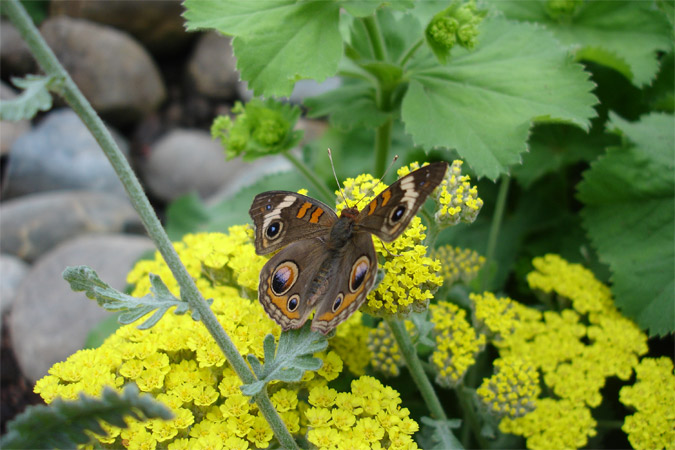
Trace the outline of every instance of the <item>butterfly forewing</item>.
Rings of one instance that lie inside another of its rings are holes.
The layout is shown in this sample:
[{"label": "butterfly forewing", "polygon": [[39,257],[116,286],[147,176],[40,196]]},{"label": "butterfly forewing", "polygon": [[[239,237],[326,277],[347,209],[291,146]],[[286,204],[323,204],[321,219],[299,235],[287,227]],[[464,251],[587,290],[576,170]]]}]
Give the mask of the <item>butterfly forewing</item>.
[{"label": "butterfly forewing", "polygon": [[390,242],[397,238],[406,228],[425,201],[429,194],[442,182],[448,167],[447,162],[435,162],[419,169],[399,179],[370,202],[360,213],[356,221],[359,231],[366,231],[375,235],[386,242]]}]

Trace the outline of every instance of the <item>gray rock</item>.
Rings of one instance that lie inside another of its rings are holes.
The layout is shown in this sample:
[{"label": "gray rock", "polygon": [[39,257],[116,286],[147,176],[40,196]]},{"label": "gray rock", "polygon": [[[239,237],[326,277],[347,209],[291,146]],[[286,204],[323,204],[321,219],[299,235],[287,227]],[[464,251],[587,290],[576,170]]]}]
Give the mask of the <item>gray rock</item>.
[{"label": "gray rock", "polygon": [[207,97],[218,99],[234,99],[237,95],[239,83],[240,85],[239,75],[236,69],[236,63],[231,46],[231,39],[215,32],[210,32],[201,36],[190,58],[187,68],[189,76],[197,92]]},{"label": "gray rock", "polygon": [[12,23],[3,19],[0,23],[0,66],[2,67],[3,77],[10,75],[13,76],[22,76],[29,73],[36,72],[37,64],[29,49]]},{"label": "gray rock", "polygon": [[[17,139],[11,147],[9,161],[3,187],[5,198],[38,192],[65,189],[87,189],[126,195],[122,185],[106,157],[89,131],[71,109],[60,109],[52,112],[37,126]],[[128,154],[128,146],[120,135],[112,132],[124,154]]]},{"label": "gray rock", "polygon": [[43,377],[53,364],[63,360],[82,347],[91,328],[112,314],[99,307],[95,301],[88,299],[83,292],[73,292],[68,284],[62,277],[62,273],[67,266],[86,265],[94,269],[104,281],[120,291],[126,287],[126,276],[137,259],[152,246],[149,239],[137,236],[99,235],[81,237],[67,242],[47,254],[34,265],[19,288],[9,319],[9,329],[14,351],[23,374],[33,381]]},{"label": "gray rock", "polygon": [[[8,153],[13,142],[20,136],[30,129],[30,120],[20,120],[18,121],[0,121],[0,156]],[[10,100],[16,97],[17,95],[12,88],[3,82],[0,81],[0,100]]]},{"label": "gray rock", "polygon": [[0,254],[0,314],[9,310],[12,304],[19,286],[29,269],[29,265],[24,262],[20,259],[12,255],[6,254]]},{"label": "gray rock", "polygon": [[154,195],[163,200],[170,201],[195,190],[202,198],[213,193],[234,176],[240,172],[245,165],[241,160],[225,161],[225,156],[222,148],[219,143],[211,139],[210,133],[200,130],[177,129],[171,132],[155,143],[151,150],[148,158],[141,166],[143,177],[148,188]]},{"label": "gray rock", "polygon": [[141,229],[140,220],[128,200],[112,194],[83,191],[63,191],[50,193],[35,194],[3,202],[0,206],[0,251],[20,257],[26,261],[33,261],[44,253],[66,240],[85,233],[112,233],[130,229]]},{"label": "gray rock", "polygon": [[113,123],[124,124],[133,122],[143,115],[155,111],[166,97],[166,90],[158,69],[146,50],[134,39],[124,32],[81,19],[75,19],[65,16],[51,17],[41,25],[40,30],[46,41],[97,112]]}]

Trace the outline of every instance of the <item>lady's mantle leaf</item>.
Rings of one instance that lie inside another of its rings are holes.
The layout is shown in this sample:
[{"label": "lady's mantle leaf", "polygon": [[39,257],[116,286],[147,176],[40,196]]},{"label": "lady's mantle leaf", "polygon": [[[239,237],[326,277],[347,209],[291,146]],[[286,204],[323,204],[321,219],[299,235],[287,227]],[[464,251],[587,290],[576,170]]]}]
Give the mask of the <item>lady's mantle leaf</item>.
[{"label": "lady's mantle leaf", "polygon": [[[175,297],[157,275],[150,274],[151,287],[148,295],[138,298],[119,292],[101,280],[95,271],[86,266],[77,266],[75,267],[67,267],[63,274],[64,279],[70,283],[71,289],[77,292],[84,291],[86,296],[91,299],[95,299],[104,309],[112,311],[124,311],[119,317],[119,322],[123,324],[129,324],[141,318],[150,312],[156,311],[138,327],[140,329],[147,329],[155,325],[171,307],[176,307],[174,314],[183,314],[189,310],[189,304],[185,301]],[[192,315],[193,320],[200,320],[198,313],[193,310]],[[209,304],[213,301],[209,300]]]},{"label": "lady's mantle leaf", "polygon": [[579,2],[577,8],[568,15],[556,15],[545,6],[552,2],[525,2],[518,0],[494,2],[495,6],[503,11],[508,18],[544,23],[562,43],[574,49],[578,60],[585,59],[609,66],[620,72],[639,87],[651,82],[658,71],[657,51],[668,51],[672,49],[672,28],[665,14],[656,9],[651,1],[605,1]]},{"label": "lady's mantle leaf", "polygon": [[24,90],[19,96],[11,100],[3,100],[0,104],[0,119],[14,121],[33,118],[38,111],[46,111],[50,109],[52,105],[52,98],[49,89],[54,87],[56,78],[52,76],[42,76],[28,75],[22,79],[16,78],[12,79],[13,84]]},{"label": "lady's mantle leaf", "polygon": [[256,395],[266,384],[273,380],[279,380],[287,382],[296,382],[300,380],[306,370],[318,370],[322,364],[321,360],[312,356],[317,352],[324,350],[328,344],[327,339],[321,334],[310,330],[311,324],[308,322],[300,329],[283,332],[280,336],[278,345],[275,350],[274,337],[270,334],[265,337],[264,344],[264,364],[260,363],[254,355],[248,355],[248,360],[257,377],[258,381],[241,387],[243,393],[250,396]]},{"label": "lady's mantle leaf", "polygon": [[338,28],[340,7],[338,2],[317,0],[299,2],[291,1],[268,1],[232,0],[225,2],[218,0],[187,0],[184,4],[188,30],[213,28],[224,34],[235,36],[233,43],[238,69],[256,95],[273,96],[288,96],[299,79],[310,78],[320,82],[335,74],[342,52],[342,40]]},{"label": "lady's mantle leaf", "polygon": [[403,101],[402,114],[406,129],[417,143],[428,147],[439,146],[453,148],[473,167],[479,176],[487,176],[493,179],[520,160],[520,153],[526,150],[526,142],[532,122],[536,120],[566,122],[588,129],[590,117],[595,115],[592,105],[597,101],[591,93],[593,86],[581,66],[572,62],[565,51],[548,32],[534,25],[512,23],[498,17],[483,22],[478,46],[471,52],[456,48],[448,65],[439,66],[429,59],[412,69],[410,86]]},{"label": "lady's mantle leaf", "polygon": [[50,406],[41,405],[29,406],[26,410],[7,426],[7,432],[0,441],[0,448],[75,448],[90,441],[92,437],[86,432],[92,432],[102,435],[106,434],[99,422],[103,421],[117,427],[128,428],[123,417],[128,416],[140,421],[151,418],[171,419],[173,416],[170,410],[149,395],[139,396],[138,388],[134,385],[129,385],[120,393],[109,387],[104,387],[101,399],[89,397],[81,394],[78,400],[67,402],[57,398]]},{"label": "lady's mantle leaf", "polygon": [[610,148],[606,155],[591,165],[579,187],[578,198],[587,205],[582,212],[583,223],[602,260],[607,263],[612,271],[613,290],[618,308],[653,335],[661,335],[675,331],[675,306],[673,273],[675,273],[675,240],[673,234],[675,219],[675,154],[673,134],[674,119],[670,114],[651,114],[634,123],[627,122],[612,113],[609,127],[622,133],[629,141],[619,148]]}]

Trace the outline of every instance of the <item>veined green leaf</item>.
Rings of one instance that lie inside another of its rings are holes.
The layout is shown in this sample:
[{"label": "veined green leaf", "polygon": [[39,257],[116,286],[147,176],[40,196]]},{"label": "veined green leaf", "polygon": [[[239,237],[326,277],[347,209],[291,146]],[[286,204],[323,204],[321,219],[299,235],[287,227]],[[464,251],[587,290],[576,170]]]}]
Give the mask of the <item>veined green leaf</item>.
[{"label": "veined green leaf", "polygon": [[305,100],[305,105],[310,109],[308,117],[316,117],[329,116],[331,124],[342,129],[349,129],[355,126],[360,126],[374,128],[383,124],[390,115],[378,109],[375,102],[375,90],[369,83],[358,80],[349,84],[327,92],[321,95]]},{"label": "veined green leaf", "polygon": [[651,82],[658,71],[657,51],[670,51],[673,47],[673,40],[672,28],[665,14],[654,8],[653,2],[643,1],[596,1],[580,2],[579,7],[568,17],[552,17],[546,7],[547,1],[538,1],[500,0],[492,3],[509,18],[524,21],[535,21],[545,24],[561,42],[575,51],[578,59],[585,59],[609,66],[620,72],[639,87]]},{"label": "veined green leaf", "polygon": [[527,149],[526,142],[533,121],[570,123],[585,129],[589,129],[589,118],[595,115],[592,105],[597,101],[591,92],[593,85],[580,65],[572,62],[550,33],[534,25],[513,23],[500,18],[484,20],[478,44],[472,53],[461,49],[453,50],[453,58],[447,66],[439,66],[430,56],[412,68],[410,87],[403,100],[402,115],[406,128],[417,144],[427,147],[442,147],[453,148],[469,163],[479,176],[486,176],[493,179],[520,161],[520,154]]},{"label": "veined green leaf", "polygon": [[672,131],[675,124],[672,114],[651,114],[634,123],[630,123],[613,114],[608,128],[618,130],[629,141],[619,148],[610,148],[584,175],[584,180],[579,184],[578,197],[586,205],[582,213],[583,222],[593,243],[597,248],[600,259],[609,265],[612,272],[612,288],[618,307],[652,335],[662,335],[675,331],[675,306],[673,273],[675,273],[675,240],[673,234],[675,219],[675,144]]},{"label": "veined green leaf", "polygon": [[335,74],[342,52],[342,39],[338,29],[340,4],[338,2],[317,0],[298,2],[288,0],[276,1],[266,1],[234,0],[225,2],[206,0],[187,0],[184,4],[186,8],[185,16],[188,30],[211,28],[225,34],[234,36],[233,47],[237,60],[237,68],[256,95],[273,96],[289,96],[296,81],[309,78],[320,82]]},{"label": "veined green leaf", "polygon": [[0,103],[0,119],[14,121],[33,118],[38,111],[48,111],[52,106],[52,97],[49,90],[55,88],[57,79],[53,76],[45,76],[27,75],[24,79],[14,78],[12,80],[13,84],[24,90],[21,94],[15,98],[10,100],[2,100]]},{"label": "veined green leaf", "polygon": [[129,417],[141,421],[153,418],[171,419],[173,415],[169,409],[149,395],[140,395],[137,387],[133,385],[127,385],[121,393],[109,387],[104,387],[101,399],[86,396],[82,393],[77,401],[54,400],[49,406],[41,405],[30,406],[7,426],[7,432],[0,441],[1,448],[75,448],[79,445],[88,443],[93,438],[86,432],[93,432],[100,435],[106,434],[99,422],[106,422],[117,427],[128,428],[123,417]]}]

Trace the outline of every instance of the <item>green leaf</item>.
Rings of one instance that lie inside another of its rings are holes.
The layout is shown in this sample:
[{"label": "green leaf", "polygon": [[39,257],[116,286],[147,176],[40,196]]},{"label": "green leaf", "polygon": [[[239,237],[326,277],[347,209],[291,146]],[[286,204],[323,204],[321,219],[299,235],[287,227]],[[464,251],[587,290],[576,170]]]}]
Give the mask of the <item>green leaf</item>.
[{"label": "green leaf", "polygon": [[365,17],[372,14],[382,6],[387,6],[393,9],[404,10],[411,8],[415,5],[415,0],[354,0],[340,0],[340,6],[346,10],[349,13],[356,17]]},{"label": "green leaf", "polygon": [[534,25],[513,23],[499,18],[491,18],[483,22],[478,44],[472,53],[460,48],[453,50],[453,60],[446,66],[438,66],[430,56],[412,68],[410,87],[403,100],[402,115],[406,128],[418,146],[454,148],[468,162],[478,175],[494,179],[520,160],[520,153],[526,150],[526,143],[532,122],[566,122],[588,129],[590,117],[595,115],[592,105],[597,101],[591,93],[593,86],[581,66],[570,61],[566,52],[549,33]]},{"label": "green leaf", "polygon": [[234,35],[233,48],[241,76],[256,95],[273,96],[290,96],[296,80],[310,78],[320,82],[335,74],[342,52],[342,40],[338,28],[340,6],[339,2],[316,0],[299,2],[291,1],[267,1],[233,0],[225,2],[218,0],[187,0],[184,4],[188,30],[212,28],[224,34]]},{"label": "green leaf", "polygon": [[[155,325],[171,307],[175,307],[174,314],[183,314],[190,310],[188,302],[175,297],[157,275],[150,274],[151,291],[148,295],[138,298],[123,293],[111,287],[100,279],[95,271],[86,266],[78,266],[74,267],[67,267],[63,274],[63,278],[70,283],[71,289],[76,292],[83,291],[88,298],[96,300],[100,306],[109,311],[122,311],[119,317],[119,323],[128,324],[140,319],[153,311],[155,312],[140,325],[138,329],[147,329]],[[192,311],[192,319],[201,320],[197,311]],[[209,304],[213,301],[209,300]]]},{"label": "green leaf", "polygon": [[72,401],[54,400],[49,406],[43,405],[28,406],[26,410],[7,425],[7,431],[0,441],[0,447],[17,449],[54,448],[75,448],[79,445],[88,443],[93,438],[85,432],[92,432],[102,435],[106,434],[99,422],[106,422],[116,427],[127,428],[124,416],[140,421],[157,418],[168,420],[174,417],[169,409],[149,395],[140,395],[137,387],[132,384],[126,386],[120,394],[109,386],[103,388],[101,399],[87,396],[81,393],[78,400]]},{"label": "green leaf", "polygon": [[662,335],[675,331],[675,306],[673,273],[675,273],[675,240],[673,234],[675,219],[675,150],[672,130],[675,123],[672,115],[651,114],[634,123],[627,122],[612,113],[608,127],[623,134],[627,142],[619,148],[611,148],[586,172],[578,190],[578,198],[586,205],[582,212],[584,224],[601,260],[609,265],[612,272],[613,291],[618,307],[652,335]]},{"label": "green leaf", "polygon": [[433,419],[429,417],[423,416],[421,419],[422,424],[429,429],[427,434],[430,434],[431,446],[425,447],[430,449],[463,449],[464,447],[454,435],[451,431],[460,427],[462,421],[460,419],[440,420]]},{"label": "green leaf", "polygon": [[539,179],[548,174],[558,172],[573,164],[582,161],[591,161],[596,159],[600,152],[612,142],[616,140],[615,136],[602,133],[587,133],[576,127],[560,124],[542,124],[534,127],[529,140],[529,152],[522,154],[522,164],[513,166],[512,174],[524,188],[528,188]]},{"label": "green leaf", "polygon": [[503,11],[508,18],[526,21],[535,21],[545,24],[563,44],[568,46],[575,52],[578,60],[585,59],[609,66],[620,72],[638,86],[649,84],[659,69],[657,51],[671,51],[673,47],[672,27],[663,13],[654,8],[652,2],[640,1],[595,1],[581,2],[576,10],[569,16],[557,17],[547,9],[547,1],[531,2],[524,2],[516,0],[494,2],[495,6]]},{"label": "green leaf", "polygon": [[268,383],[274,380],[278,380],[286,382],[298,382],[306,370],[318,370],[322,365],[322,361],[312,355],[325,349],[328,344],[326,337],[319,333],[311,331],[311,323],[307,322],[302,328],[281,333],[278,344],[275,350],[273,335],[269,334],[264,338],[264,363],[260,363],[254,355],[248,355],[248,359],[252,366],[259,380],[241,387],[243,394],[251,396],[256,395]]},{"label": "green leaf", "polygon": [[332,125],[341,129],[349,129],[356,126],[375,128],[386,122],[391,114],[381,111],[375,104],[375,90],[370,84],[357,80],[315,97],[306,99],[304,103],[309,109],[308,117],[315,118],[328,116]]},{"label": "green leaf", "polygon": [[58,85],[57,78],[53,76],[45,76],[27,75],[24,79],[13,78],[12,83],[19,88],[23,89],[23,93],[11,100],[3,100],[0,104],[0,119],[14,121],[33,118],[39,111],[48,111],[52,106],[52,97],[49,91]]}]

